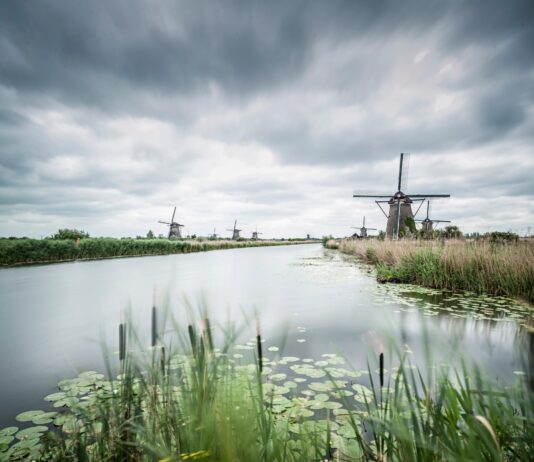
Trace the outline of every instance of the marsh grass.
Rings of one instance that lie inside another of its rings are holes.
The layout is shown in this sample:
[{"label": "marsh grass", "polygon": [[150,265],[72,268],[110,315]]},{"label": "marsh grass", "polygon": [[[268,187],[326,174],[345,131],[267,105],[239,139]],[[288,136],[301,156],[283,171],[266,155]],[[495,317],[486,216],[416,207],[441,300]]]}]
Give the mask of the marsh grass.
[{"label": "marsh grass", "polygon": [[382,282],[399,282],[417,284],[428,287],[455,290],[463,290],[493,295],[519,297],[534,303],[534,242],[525,241],[497,244],[486,242],[472,242],[461,240],[435,241],[407,241],[347,240],[338,242],[330,241],[326,247],[338,248],[341,252],[356,256],[366,262],[376,266],[378,280]]},{"label": "marsh grass", "polygon": [[389,364],[391,372],[384,376],[384,357],[371,359],[366,372],[342,369],[343,359],[335,355],[324,355],[328,367],[311,366],[291,357],[296,376],[323,377],[299,381],[301,388],[294,381],[281,384],[277,367],[291,358],[258,358],[259,348],[247,344],[248,358],[235,359],[237,329],[231,325],[222,330],[220,350],[215,347],[207,318],[203,318],[200,329],[193,324],[175,327],[165,333],[166,342],[144,350],[129,324],[125,324],[121,345],[127,345],[117,378],[109,363],[106,377],[95,372],[85,372],[75,379],[60,381],[57,392],[44,398],[54,404],[55,412],[32,411],[18,415],[18,420],[32,421],[35,426],[22,430],[14,428],[0,430],[0,460],[159,461],[324,461],[479,461],[528,460],[534,452],[534,400],[526,382],[520,378],[512,388],[493,388],[476,368],[465,365],[458,370],[431,367],[423,371],[416,369],[402,352],[394,349],[394,364]]}]

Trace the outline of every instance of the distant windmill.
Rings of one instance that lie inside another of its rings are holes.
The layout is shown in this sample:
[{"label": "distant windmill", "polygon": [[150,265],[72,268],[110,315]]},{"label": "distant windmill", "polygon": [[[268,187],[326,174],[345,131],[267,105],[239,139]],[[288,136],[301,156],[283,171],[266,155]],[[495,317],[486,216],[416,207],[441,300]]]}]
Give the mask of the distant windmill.
[{"label": "distant windmill", "polygon": [[236,219],[234,225],[233,229],[227,229],[227,231],[232,231],[232,240],[236,240],[240,238],[240,232],[243,230],[237,229],[237,221]]},{"label": "distant windmill", "polygon": [[367,238],[368,236],[367,231],[370,230],[376,230],[376,228],[366,228],[365,225],[365,217],[364,215],[362,226],[358,228],[359,227],[351,227],[354,229],[358,229],[360,230],[360,234],[359,237],[356,233],[352,236],[354,237],[363,238]]},{"label": "distant windmill", "polygon": [[181,228],[185,225],[175,222],[174,220],[176,209],[174,206],[174,210],[172,215],[171,222],[157,221],[160,223],[165,224],[169,226],[169,230],[168,237],[170,239],[176,238],[177,239],[182,239],[181,230]]},{"label": "distant windmill", "polygon": [[257,240],[259,239],[259,235],[264,233],[258,232],[257,227],[256,230],[252,232],[252,238],[253,240]]},{"label": "distant windmill", "polygon": [[433,231],[433,227],[434,223],[449,223],[452,221],[448,220],[438,220],[432,219],[432,220],[429,218],[430,202],[431,201],[427,200],[427,209],[426,218],[423,220],[416,220],[417,222],[421,222],[422,227],[422,231],[429,232]]},{"label": "distant windmill", "polygon": [[212,239],[217,239],[218,235],[216,232],[216,230],[214,227],[213,232],[213,233],[209,235],[209,238]]},{"label": "distant windmill", "polygon": [[[387,218],[386,237],[394,240],[398,239],[401,234],[409,235],[410,231],[407,221],[415,219],[411,206],[414,201],[421,201],[421,205],[426,198],[432,197],[437,198],[446,197],[450,197],[450,194],[413,194],[407,195],[401,191],[403,170],[403,164],[404,154],[400,153],[400,160],[397,192],[392,195],[372,195],[354,194],[353,197],[386,198],[390,200],[374,200]],[[389,212],[387,215],[379,203],[389,203]],[[419,209],[415,213],[416,216]]]}]

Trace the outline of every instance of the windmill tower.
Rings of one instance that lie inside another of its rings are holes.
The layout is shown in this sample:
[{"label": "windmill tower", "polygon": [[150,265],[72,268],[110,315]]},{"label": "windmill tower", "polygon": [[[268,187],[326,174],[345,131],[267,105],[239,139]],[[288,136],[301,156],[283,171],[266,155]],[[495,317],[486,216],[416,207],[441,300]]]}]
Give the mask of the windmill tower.
[{"label": "windmill tower", "polygon": [[[413,194],[407,195],[401,191],[403,176],[403,168],[404,154],[400,153],[400,158],[398,182],[397,192],[392,195],[375,195],[353,194],[353,197],[364,197],[381,199],[388,198],[388,200],[374,200],[387,218],[386,237],[390,239],[397,240],[404,235],[408,236],[411,234],[409,222],[414,220],[414,218],[425,199],[431,197],[437,198],[444,197],[450,197],[450,194]],[[416,201],[422,201],[415,215],[412,210],[412,204]],[[387,214],[379,203],[387,203],[389,206],[389,213]]]},{"label": "windmill tower", "polygon": [[421,223],[423,232],[428,233],[432,232],[434,223],[449,223],[452,221],[448,220],[431,220],[429,217],[430,202],[431,201],[427,200],[427,209],[426,218],[423,220],[416,220],[416,221]]},{"label": "windmill tower", "polygon": [[257,240],[259,239],[259,235],[264,233],[258,232],[257,227],[256,230],[252,232],[252,240]]},{"label": "windmill tower", "polygon": [[360,234],[359,236],[355,233],[354,232],[353,239],[354,237],[358,238],[362,238],[364,239],[368,237],[367,231],[370,230],[376,230],[376,228],[366,228],[365,225],[365,217],[364,215],[362,226],[358,228],[359,227],[351,227],[354,229],[358,229],[360,230]]},{"label": "windmill tower", "polygon": [[232,231],[232,240],[236,240],[240,238],[240,232],[243,230],[237,229],[237,221],[236,219],[234,225],[233,229],[227,229],[227,231]]},{"label": "windmill tower", "polygon": [[168,237],[170,239],[182,239],[181,230],[181,228],[185,225],[175,222],[174,220],[176,209],[174,206],[174,210],[172,215],[171,222],[157,221],[160,223],[165,224],[169,226],[169,230]]},{"label": "windmill tower", "polygon": [[216,238],[217,240],[218,234],[216,233],[216,229],[214,227],[213,232],[213,233],[209,235],[209,239],[215,240]]}]

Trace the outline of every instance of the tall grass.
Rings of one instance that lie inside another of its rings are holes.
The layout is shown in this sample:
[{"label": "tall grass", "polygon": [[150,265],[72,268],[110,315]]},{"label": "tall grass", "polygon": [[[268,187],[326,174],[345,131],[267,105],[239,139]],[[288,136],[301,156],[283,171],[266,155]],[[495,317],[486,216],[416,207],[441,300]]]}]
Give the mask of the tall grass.
[{"label": "tall grass", "polygon": [[77,242],[73,240],[37,239],[0,239],[0,265],[5,266],[9,265],[52,262],[89,259],[109,258],[131,256],[161,255],[179,253],[186,253],[222,249],[292,244],[301,243],[305,241],[244,240],[240,241],[224,240],[190,240],[144,239],[85,238]]},{"label": "tall grass", "polygon": [[456,290],[465,290],[496,295],[519,297],[534,303],[534,242],[522,241],[515,243],[494,244],[487,242],[472,242],[461,240],[437,241],[399,241],[347,240],[339,242],[330,241],[327,246],[338,249],[344,253],[356,256],[368,263],[376,265],[378,279],[383,282],[391,281],[417,284],[429,287]]},{"label": "tall grass", "polygon": [[[122,362],[118,379],[109,371],[110,380],[95,372],[83,373],[79,378],[60,382],[59,392],[45,398],[55,403],[59,413],[33,414],[33,423],[51,422],[54,431],[41,426],[34,430],[0,429],[0,460],[159,461],[263,461],[267,462],[328,461],[478,461],[529,460],[534,452],[534,399],[525,382],[518,382],[515,387],[495,389],[482,379],[478,369],[464,367],[460,370],[432,369],[424,375],[415,369],[399,351],[384,387],[375,380],[385,374],[382,368],[375,375],[374,366],[368,365],[370,381],[366,385],[338,380],[347,370],[329,367],[323,392],[312,397],[295,387],[292,392],[276,385],[274,371],[260,371],[258,355],[241,364],[230,353],[235,336],[232,329],[227,329],[224,343],[220,350],[213,348],[208,322],[199,332],[192,326],[167,337],[170,341],[142,354],[139,345],[132,342],[133,331],[128,332],[129,348]],[[338,403],[332,412],[318,406],[326,400]],[[264,359],[266,364],[275,367],[275,361]],[[18,441],[12,445],[15,431]],[[182,345],[173,351],[172,345]]]}]

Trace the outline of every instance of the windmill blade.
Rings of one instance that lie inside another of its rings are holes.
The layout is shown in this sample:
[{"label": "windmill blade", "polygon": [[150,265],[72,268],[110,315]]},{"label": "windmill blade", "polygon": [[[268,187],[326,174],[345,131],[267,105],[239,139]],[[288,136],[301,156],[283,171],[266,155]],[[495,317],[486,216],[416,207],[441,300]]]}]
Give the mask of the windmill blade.
[{"label": "windmill blade", "polygon": [[434,222],[439,223],[437,222],[442,223],[450,223],[453,221],[449,220],[431,220]]},{"label": "windmill blade", "polygon": [[237,220],[235,220],[234,227],[234,231],[236,228],[237,224]]},{"label": "windmill blade", "polygon": [[400,155],[399,171],[398,180],[398,186],[397,190],[399,191],[401,190],[402,178],[403,165],[404,155],[402,152]]},{"label": "windmill blade", "polygon": [[366,228],[366,230],[378,230],[375,228]]},{"label": "windmill blade", "polygon": [[160,223],[168,225],[171,225],[171,223],[160,221],[157,222]]},{"label": "windmill blade", "polygon": [[373,195],[357,194],[353,194],[353,197],[357,197],[376,198],[391,198],[392,196],[392,194],[384,195]]},{"label": "windmill blade", "polygon": [[427,211],[426,218],[429,219],[430,204],[430,200],[427,200]]},{"label": "windmill blade", "polygon": [[363,223],[362,227],[365,228],[365,215],[363,218]]},{"label": "windmill blade", "polygon": [[176,210],[176,206],[175,205],[171,220],[171,223],[175,222],[174,221],[175,214]]},{"label": "windmill blade", "polygon": [[400,207],[401,209],[400,199],[397,199],[396,223],[395,236],[395,240],[398,240],[399,238],[400,217]]},{"label": "windmill blade", "polygon": [[404,191],[407,189],[407,185],[409,176],[410,158],[411,157],[409,153],[404,153],[403,155],[403,159],[402,178],[400,184],[400,189],[398,190]]},{"label": "windmill blade", "polygon": [[412,198],[429,198],[427,197],[436,198],[450,198],[450,194],[409,194],[409,197]]}]

